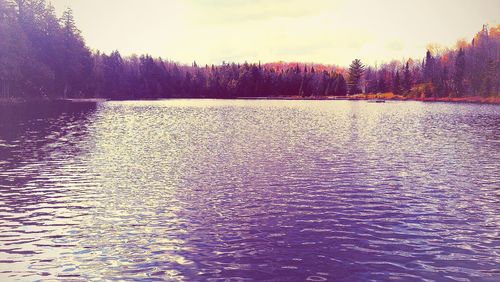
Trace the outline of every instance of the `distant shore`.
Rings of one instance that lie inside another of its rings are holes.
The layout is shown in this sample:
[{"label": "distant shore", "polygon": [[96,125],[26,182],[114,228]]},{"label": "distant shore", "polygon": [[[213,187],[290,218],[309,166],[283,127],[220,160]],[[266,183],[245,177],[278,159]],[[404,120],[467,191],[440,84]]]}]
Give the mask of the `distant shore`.
[{"label": "distant shore", "polygon": [[[381,94],[360,94],[345,96],[307,96],[309,97],[296,96],[250,97],[222,98],[161,98],[157,100],[169,99],[223,99],[246,100],[336,100],[359,101],[381,100],[390,101],[410,101],[433,102],[471,103],[488,104],[500,104],[500,97],[479,97],[475,96],[455,98],[436,98],[432,97],[418,98],[412,98],[394,94],[392,93],[385,93]],[[40,99],[3,98],[0,98],[0,105],[16,104],[21,103],[30,103],[61,102],[88,103],[98,103],[108,101],[115,101],[115,100],[103,98],[76,98]],[[141,99],[144,100],[155,100],[157,99]]]},{"label": "distant shore", "polygon": [[5,104],[12,104],[29,103],[33,103],[62,102],[88,103],[96,103],[108,101],[110,99],[98,98],[58,98],[56,99],[42,98],[0,98],[0,105]]},{"label": "distant shore", "polygon": [[256,100],[260,99],[267,100],[340,100],[357,101],[376,100],[399,101],[410,101],[433,102],[442,102],[465,103],[497,104],[500,104],[500,97],[486,97],[488,98],[473,96],[468,97],[452,98],[444,97],[438,98],[431,97],[421,98],[412,98],[399,95],[396,95],[392,93],[384,93],[382,94],[360,94],[345,96],[311,96],[307,97],[297,96],[265,97],[240,97],[235,99],[241,99]]}]

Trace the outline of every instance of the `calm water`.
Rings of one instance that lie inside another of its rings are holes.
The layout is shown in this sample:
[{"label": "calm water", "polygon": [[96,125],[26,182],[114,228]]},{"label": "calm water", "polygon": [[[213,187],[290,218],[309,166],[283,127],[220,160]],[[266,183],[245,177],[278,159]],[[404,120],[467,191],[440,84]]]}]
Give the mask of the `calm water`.
[{"label": "calm water", "polygon": [[367,280],[500,280],[500,106],[486,105],[406,102],[374,103],[341,101],[265,101],[174,100],[139,102],[107,102],[92,106],[87,104],[2,107],[0,124],[0,281],[137,279],[204,280],[234,278],[243,280],[344,281]]}]

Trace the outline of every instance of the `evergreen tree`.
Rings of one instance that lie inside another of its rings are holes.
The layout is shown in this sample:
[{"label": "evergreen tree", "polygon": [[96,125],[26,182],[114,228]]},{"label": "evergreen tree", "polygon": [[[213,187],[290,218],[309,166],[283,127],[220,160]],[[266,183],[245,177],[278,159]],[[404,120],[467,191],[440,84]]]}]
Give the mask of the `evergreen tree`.
[{"label": "evergreen tree", "polygon": [[496,68],[493,59],[488,59],[487,64],[485,67],[484,78],[483,76],[481,88],[480,90],[481,96],[486,97],[493,96],[495,93],[492,91],[495,89],[493,79],[495,75]]},{"label": "evergreen tree", "polygon": [[56,82],[63,97],[67,97],[69,95],[74,95],[80,92],[84,89],[83,83],[90,77],[91,65],[90,53],[85,44],[75,23],[72,10],[69,8],[64,11],[61,19],[60,19],[63,31],[62,36],[62,41],[63,47],[59,55],[62,57],[61,65],[56,68]]},{"label": "evergreen tree", "polygon": [[354,94],[361,93],[361,81],[364,71],[364,66],[359,59],[355,59],[351,64],[349,70],[348,84],[349,90],[349,94],[353,95]]},{"label": "evergreen tree", "polygon": [[339,96],[346,96],[347,94],[347,84],[342,74],[339,74],[337,80],[335,94]]},{"label": "evergreen tree", "polygon": [[427,50],[424,68],[423,74],[425,83],[426,82],[432,82],[434,75],[434,63],[435,61],[430,51],[428,50]]},{"label": "evergreen tree", "polygon": [[412,79],[411,72],[409,68],[409,62],[407,62],[405,66],[403,77],[403,89],[406,94],[409,93],[412,87]]},{"label": "evergreen tree", "polygon": [[0,82],[0,97],[8,98],[12,95],[20,95],[16,93],[22,80],[22,68],[23,62],[30,52],[27,47],[27,39],[21,29],[16,17],[14,7],[10,5],[5,0],[0,0]]},{"label": "evergreen tree", "polygon": [[455,93],[457,97],[459,97],[463,96],[465,91],[464,88],[465,65],[465,54],[463,49],[461,48],[459,51],[455,60],[455,70],[454,77]]},{"label": "evergreen tree", "polygon": [[383,76],[384,75],[380,75],[380,76],[377,83],[377,88],[380,93],[384,93],[387,92],[387,83],[386,85],[385,80]]},{"label": "evergreen tree", "polygon": [[400,78],[399,71],[397,71],[395,77],[394,76],[393,89],[393,93],[398,95],[402,93],[402,90]]}]

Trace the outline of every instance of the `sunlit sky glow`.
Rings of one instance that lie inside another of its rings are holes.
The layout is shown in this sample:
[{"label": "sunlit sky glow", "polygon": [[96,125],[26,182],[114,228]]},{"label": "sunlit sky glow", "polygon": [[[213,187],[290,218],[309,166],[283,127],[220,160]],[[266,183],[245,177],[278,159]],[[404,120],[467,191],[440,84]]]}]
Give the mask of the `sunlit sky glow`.
[{"label": "sunlit sky glow", "polygon": [[387,62],[393,59],[420,58],[424,55],[428,42],[452,47],[459,38],[471,39],[484,23],[492,25],[499,23],[500,0],[427,0],[423,1],[401,0],[361,1],[329,0],[131,0],[51,0],[59,15],[67,7],[72,7],[77,23],[89,47],[109,53],[117,49],[124,55],[147,53],[151,55],[185,63],[196,61],[200,64],[219,64],[223,61],[230,62],[258,62],[290,61],[311,62],[347,66],[355,57],[371,65]]}]

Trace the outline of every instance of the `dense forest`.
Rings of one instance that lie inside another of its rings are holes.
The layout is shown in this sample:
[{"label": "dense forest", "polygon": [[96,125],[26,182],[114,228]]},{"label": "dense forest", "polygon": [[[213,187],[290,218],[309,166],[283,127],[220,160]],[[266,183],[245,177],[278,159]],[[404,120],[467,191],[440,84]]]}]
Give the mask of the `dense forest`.
[{"label": "dense forest", "polygon": [[408,97],[463,97],[468,96],[497,97],[500,92],[500,25],[489,29],[486,25],[470,42],[458,41],[455,49],[441,49],[431,46],[423,60],[393,61],[376,67],[366,66],[359,60],[355,59],[348,69],[331,65],[292,63],[223,63],[219,65],[185,65],[147,55],[122,57],[117,50],[108,55],[88,48],[75,23],[71,9],[67,9],[59,19],[56,15],[54,7],[44,0],[0,0],[0,99],[70,98],[147,99],[178,97],[197,97],[220,98],[298,96],[306,97],[339,96],[361,93],[380,93],[391,92]]}]

